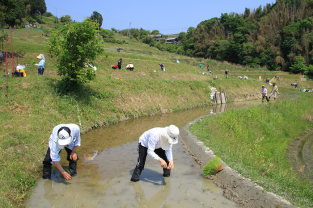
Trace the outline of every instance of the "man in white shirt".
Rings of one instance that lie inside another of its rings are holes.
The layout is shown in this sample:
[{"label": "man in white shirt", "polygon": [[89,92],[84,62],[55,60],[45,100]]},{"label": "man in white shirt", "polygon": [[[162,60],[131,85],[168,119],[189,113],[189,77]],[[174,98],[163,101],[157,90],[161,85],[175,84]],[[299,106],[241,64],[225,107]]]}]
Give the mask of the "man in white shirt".
[{"label": "man in white shirt", "polygon": [[267,96],[267,90],[263,84],[262,87],[261,91],[262,97],[262,102],[264,102],[264,98],[266,98],[267,102],[269,102],[269,100]]},{"label": "man in white shirt", "polygon": [[144,168],[147,154],[148,154],[154,159],[160,162],[160,164],[163,169],[163,177],[170,177],[170,170],[174,168],[173,158],[172,153],[172,145],[178,143],[179,129],[175,125],[171,125],[167,127],[159,127],[153,128],[145,132],[141,135],[139,139],[138,150],[138,162],[131,178],[131,181],[135,182],[140,180],[140,174]]},{"label": "man in white shirt", "polygon": [[[76,169],[78,157],[76,153],[77,147],[81,145],[80,130],[79,126],[75,124],[60,124],[55,127],[54,128],[52,133],[49,139],[49,147],[47,151],[46,155],[43,161],[43,179],[51,179],[51,165],[54,164],[64,177],[66,180],[70,180],[73,177],[77,175]],[[69,166],[70,174],[65,171],[59,163],[60,159],[59,153],[64,147],[67,153],[67,159],[69,162]]]}]

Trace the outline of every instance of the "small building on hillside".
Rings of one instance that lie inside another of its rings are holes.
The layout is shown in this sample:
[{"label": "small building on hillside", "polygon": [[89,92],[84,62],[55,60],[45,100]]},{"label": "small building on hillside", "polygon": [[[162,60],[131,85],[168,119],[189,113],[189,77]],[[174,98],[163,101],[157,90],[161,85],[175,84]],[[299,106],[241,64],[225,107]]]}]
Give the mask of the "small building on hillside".
[{"label": "small building on hillside", "polygon": [[175,38],[170,38],[166,39],[166,44],[178,44],[178,40],[175,36]]},{"label": "small building on hillside", "polygon": [[148,37],[156,38],[154,39],[158,42],[160,42],[160,39],[162,39],[162,35],[160,34],[156,34],[158,35],[148,35]]}]

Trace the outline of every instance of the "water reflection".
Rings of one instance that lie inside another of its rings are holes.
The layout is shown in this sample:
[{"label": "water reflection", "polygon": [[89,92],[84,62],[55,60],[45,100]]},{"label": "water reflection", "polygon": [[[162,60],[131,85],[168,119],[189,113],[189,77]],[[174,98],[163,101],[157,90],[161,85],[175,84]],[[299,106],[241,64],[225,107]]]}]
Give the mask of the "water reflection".
[{"label": "water reflection", "polygon": [[[139,183],[131,183],[132,186],[136,195],[137,201],[138,199],[139,205],[137,206],[148,206],[152,208],[157,208],[161,207],[162,204],[164,204],[171,191],[171,183],[170,185],[171,179],[169,178],[164,178],[163,181],[163,185],[161,189],[153,196],[148,200],[145,195],[145,192],[141,186],[141,184]],[[168,206],[170,204],[167,204],[167,208]]]}]

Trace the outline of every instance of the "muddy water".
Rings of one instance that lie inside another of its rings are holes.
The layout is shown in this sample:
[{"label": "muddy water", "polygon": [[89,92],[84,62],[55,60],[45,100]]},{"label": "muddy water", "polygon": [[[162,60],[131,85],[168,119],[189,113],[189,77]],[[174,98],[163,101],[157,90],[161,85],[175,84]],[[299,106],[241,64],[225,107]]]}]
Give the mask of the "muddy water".
[{"label": "muddy water", "polygon": [[[174,124],[180,127],[193,120],[201,116],[217,112],[223,112],[227,110],[245,107],[249,107],[260,104],[260,100],[247,102],[236,103],[211,107],[201,108],[175,113],[142,118],[127,121],[104,128],[94,130],[86,134],[82,135],[82,145],[78,150],[79,161],[78,162],[78,175],[69,181],[64,180],[57,169],[53,166],[52,180],[47,180],[39,179],[35,188],[32,194],[26,203],[26,207],[239,207],[235,203],[226,199],[223,195],[223,191],[216,186],[208,179],[203,179],[200,166],[194,163],[190,155],[185,152],[180,143],[173,146],[173,154],[175,167],[172,171],[171,177],[163,179],[162,173],[162,169],[157,161],[148,156],[145,168],[142,173],[140,181],[135,183],[130,182],[131,175],[136,164],[137,156],[137,145],[139,136],[145,131],[151,128],[159,126],[161,127]],[[61,154],[61,163],[64,168],[68,168],[64,150]]]}]

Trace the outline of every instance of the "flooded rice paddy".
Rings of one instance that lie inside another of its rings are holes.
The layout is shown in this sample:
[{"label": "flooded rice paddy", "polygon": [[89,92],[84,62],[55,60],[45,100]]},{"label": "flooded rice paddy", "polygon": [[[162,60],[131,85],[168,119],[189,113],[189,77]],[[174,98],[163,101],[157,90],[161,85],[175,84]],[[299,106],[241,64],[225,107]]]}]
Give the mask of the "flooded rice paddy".
[{"label": "flooded rice paddy", "polygon": [[[219,188],[209,180],[202,177],[202,171],[200,166],[195,163],[190,155],[185,152],[180,143],[173,146],[174,168],[169,178],[162,178],[163,171],[158,161],[153,160],[149,155],[147,158],[146,165],[141,175],[141,180],[135,183],[130,181],[131,176],[137,161],[137,148],[139,136],[145,131],[154,127],[164,127],[175,123],[179,128],[187,123],[201,116],[217,112],[223,112],[227,110],[253,106],[261,103],[261,100],[247,102],[235,103],[211,107],[200,108],[169,114],[159,115],[130,120],[116,124],[103,128],[99,128],[82,135],[82,146],[78,148],[77,152],[79,157],[77,170],[79,174],[71,180],[67,181],[63,178],[58,170],[53,165],[52,180],[47,180],[39,179],[33,193],[27,201],[26,207],[140,207],[236,207],[240,207],[223,196],[223,190]],[[61,165],[68,170],[65,151],[60,153],[61,157]]]}]

